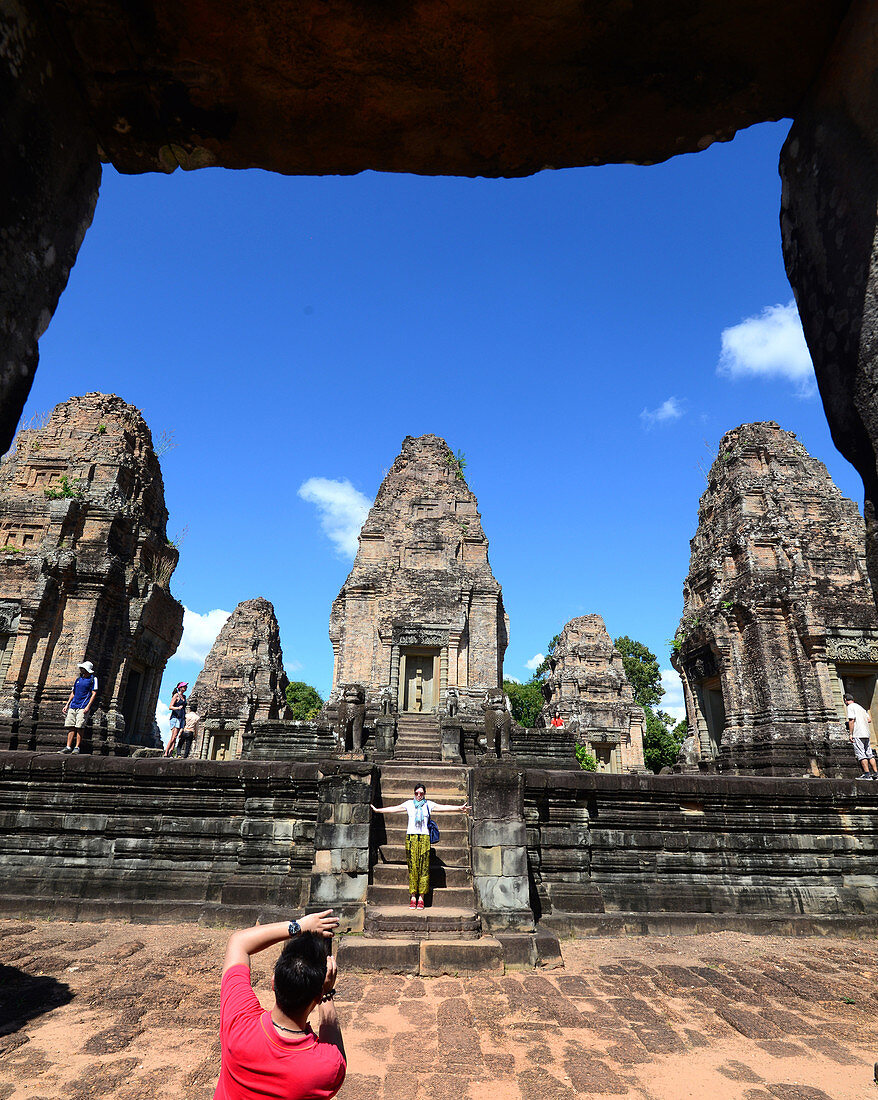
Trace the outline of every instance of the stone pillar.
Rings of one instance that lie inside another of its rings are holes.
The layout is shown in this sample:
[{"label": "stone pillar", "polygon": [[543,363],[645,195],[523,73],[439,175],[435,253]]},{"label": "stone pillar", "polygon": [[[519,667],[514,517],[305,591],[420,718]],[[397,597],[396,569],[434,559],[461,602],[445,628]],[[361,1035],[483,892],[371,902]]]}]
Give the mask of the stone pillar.
[{"label": "stone pillar", "polygon": [[534,918],[530,907],[526,833],[523,808],[523,776],[513,768],[487,765],[473,769],[473,814],[472,837],[473,881],[479,910],[484,928],[491,932],[506,931],[530,932],[534,927]]},{"label": "stone pillar", "polygon": [[449,647],[446,645],[441,648],[440,665],[438,709],[444,708],[447,688],[448,687]]},{"label": "stone pillar", "polygon": [[318,803],[310,897],[308,905],[309,913],[333,907],[342,922],[340,931],[363,931],[366,897],[369,875],[371,818],[370,803],[373,799],[374,770],[371,765],[347,764],[332,770],[321,770],[318,775]]},{"label": "stone pillar", "polygon": [[394,643],[391,648],[390,681],[390,687],[394,701],[395,699],[398,710],[402,710],[399,692],[400,670],[400,648],[398,644]]},{"label": "stone pillar", "polygon": [[5,223],[0,226],[0,299],[3,303],[3,354],[0,363],[0,454],[8,449],[32,382],[38,359],[37,341],[47,327],[93,215],[101,176],[100,160],[82,96],[59,48],[39,17],[40,6],[6,0],[0,18],[0,75],[9,93],[0,115],[0,160],[3,182]]},{"label": "stone pillar", "polygon": [[878,198],[878,0],[854,0],[822,72],[797,116],[782,150],[780,168],[782,183],[781,226],[786,267],[796,298],[833,439],[840,452],[857,468],[864,482],[867,557],[873,590],[878,593],[878,378],[878,258],[876,244],[876,210]]}]

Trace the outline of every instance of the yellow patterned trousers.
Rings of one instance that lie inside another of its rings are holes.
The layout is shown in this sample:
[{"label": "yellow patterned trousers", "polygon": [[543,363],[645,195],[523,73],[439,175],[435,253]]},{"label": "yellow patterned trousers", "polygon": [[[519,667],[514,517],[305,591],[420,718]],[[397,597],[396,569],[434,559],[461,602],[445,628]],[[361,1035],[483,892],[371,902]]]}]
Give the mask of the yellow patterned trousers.
[{"label": "yellow patterned trousers", "polygon": [[410,894],[414,896],[425,896],[429,889],[429,877],[430,839],[428,835],[414,834],[407,834],[405,843],[409,875],[409,886]]}]

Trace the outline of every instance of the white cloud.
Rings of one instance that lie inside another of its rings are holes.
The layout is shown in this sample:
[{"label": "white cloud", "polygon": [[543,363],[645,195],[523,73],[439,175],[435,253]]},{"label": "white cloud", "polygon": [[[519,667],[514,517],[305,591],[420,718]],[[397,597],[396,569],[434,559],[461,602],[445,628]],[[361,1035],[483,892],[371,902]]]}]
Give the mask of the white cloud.
[{"label": "white cloud", "polygon": [[299,671],[303,668],[303,665],[295,659],[287,659],[285,663],[285,669],[288,679],[293,679],[292,673]]},{"label": "white cloud", "polygon": [[179,648],[174,656],[177,660],[194,662],[202,665],[217,636],[231,613],[220,609],[210,611],[203,615],[184,607],[183,633]]},{"label": "white cloud", "polygon": [[533,671],[541,664],[544,659],[544,655],[541,653],[537,653],[525,663],[525,667]]},{"label": "white cloud", "polygon": [[156,721],[159,727],[163,742],[166,744],[170,736],[170,710],[168,704],[159,699],[157,703],[156,717]]},{"label": "white cloud", "polygon": [[795,383],[797,397],[811,397],[817,392],[812,363],[795,303],[791,301],[786,305],[779,304],[767,307],[759,314],[746,318],[738,324],[723,330],[721,337],[722,348],[717,370],[718,375],[735,380],[745,378],[783,378]]},{"label": "white cloud", "polygon": [[661,682],[665,693],[659,705],[660,709],[671,715],[675,723],[685,719],[686,715],[682,683],[678,674],[673,668],[661,670]]},{"label": "white cloud", "polygon": [[298,495],[304,500],[317,506],[322,529],[333,543],[339,556],[354,558],[358,548],[358,536],[372,503],[347,480],[334,480],[312,476],[298,488]]},{"label": "white cloud", "polygon": [[648,426],[671,421],[680,418],[683,414],[683,405],[675,396],[671,396],[659,406],[652,410],[644,408],[640,414],[641,421]]},{"label": "white cloud", "polygon": [[515,684],[520,684],[521,680],[518,678],[508,674],[504,674],[503,680],[509,681]]}]

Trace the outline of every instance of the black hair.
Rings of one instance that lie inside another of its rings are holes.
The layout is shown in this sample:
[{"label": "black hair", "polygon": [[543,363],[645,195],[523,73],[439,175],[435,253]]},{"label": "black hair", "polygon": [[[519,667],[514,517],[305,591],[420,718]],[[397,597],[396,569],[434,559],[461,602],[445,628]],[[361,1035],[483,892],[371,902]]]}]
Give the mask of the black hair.
[{"label": "black hair", "polygon": [[851,694],[847,693],[844,696],[844,701],[848,701],[849,699],[852,703],[854,701],[854,697]]},{"label": "black hair", "polygon": [[423,789],[426,797],[426,787],[424,783],[418,782],[420,783],[415,784],[414,790],[415,794],[418,789]]},{"label": "black hair", "polygon": [[327,958],[324,937],[313,933],[305,933],[296,936],[286,943],[275,966],[274,975],[274,992],[278,1008],[287,1016],[291,1017],[317,1000],[321,995],[326,976]]}]

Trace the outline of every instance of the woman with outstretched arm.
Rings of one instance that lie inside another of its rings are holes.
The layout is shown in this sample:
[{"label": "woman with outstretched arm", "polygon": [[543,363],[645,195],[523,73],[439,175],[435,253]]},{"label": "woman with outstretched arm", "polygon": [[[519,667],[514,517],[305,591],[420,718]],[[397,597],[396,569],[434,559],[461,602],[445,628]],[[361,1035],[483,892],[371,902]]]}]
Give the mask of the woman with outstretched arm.
[{"label": "woman with outstretched arm", "polygon": [[429,833],[429,820],[432,813],[457,812],[467,812],[469,808],[468,802],[459,806],[443,805],[427,800],[425,785],[419,784],[414,787],[414,798],[396,806],[379,808],[372,805],[370,809],[379,814],[408,813],[408,823],[405,843],[409,875],[410,909],[423,909],[425,896],[429,890],[429,864],[431,845]]}]

